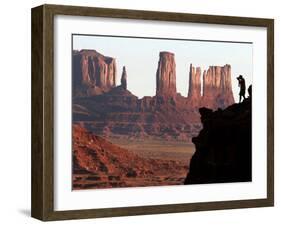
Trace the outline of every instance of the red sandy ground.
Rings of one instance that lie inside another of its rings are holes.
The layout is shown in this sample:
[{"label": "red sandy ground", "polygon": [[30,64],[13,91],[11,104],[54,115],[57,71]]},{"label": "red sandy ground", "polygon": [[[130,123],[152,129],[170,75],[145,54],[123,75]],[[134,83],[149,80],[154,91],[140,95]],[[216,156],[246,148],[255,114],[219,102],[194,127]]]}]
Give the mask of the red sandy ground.
[{"label": "red sandy ground", "polygon": [[104,139],[89,132],[84,128],[78,125],[73,125],[73,189],[111,188],[116,187],[130,187],[149,186],[172,185],[179,185],[183,183],[188,171],[187,164],[186,162],[172,160],[154,159],[141,157],[136,154],[118,146]]}]

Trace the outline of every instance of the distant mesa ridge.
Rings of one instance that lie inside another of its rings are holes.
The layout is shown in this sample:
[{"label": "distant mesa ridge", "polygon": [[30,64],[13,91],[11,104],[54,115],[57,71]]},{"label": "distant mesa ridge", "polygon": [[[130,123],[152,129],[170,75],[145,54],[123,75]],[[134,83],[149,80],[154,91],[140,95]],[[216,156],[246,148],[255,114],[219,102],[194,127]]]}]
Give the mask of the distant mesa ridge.
[{"label": "distant mesa ridge", "polygon": [[143,139],[150,138],[157,139],[190,141],[192,137],[196,136],[201,128],[200,115],[198,111],[198,107],[207,107],[213,109],[221,108],[223,109],[234,103],[231,82],[231,69],[230,65],[220,66],[211,66],[202,73],[201,67],[194,67],[191,63],[186,73],[189,78],[188,84],[189,88],[186,98],[177,92],[176,83],[176,69],[175,54],[166,51],[160,52],[159,56],[158,67],[156,71],[156,94],[153,96],[146,96],[140,99],[128,90],[128,86],[130,79],[130,72],[124,65],[121,74],[120,85],[116,85],[117,72],[116,59],[103,55],[94,50],[73,51],[73,122],[79,123],[90,131],[98,135],[105,137],[119,137]]},{"label": "distant mesa ridge", "polygon": [[[93,96],[105,93],[116,87],[117,68],[115,58],[105,56],[94,50],[81,50],[79,51],[73,51],[73,84],[74,96]],[[210,67],[202,72],[201,67],[195,67],[190,63],[189,70],[189,81],[187,97],[188,105],[191,107],[198,107],[203,106],[211,108],[224,108],[234,103],[234,99],[232,91],[231,78],[231,66],[227,64],[223,66],[208,66]],[[164,97],[165,98],[170,97],[175,98],[180,95],[177,93],[176,82],[176,65],[174,53],[163,51],[159,53],[158,67],[156,73],[156,96]],[[127,75],[126,68],[124,65],[121,77],[121,87],[127,90]]]}]

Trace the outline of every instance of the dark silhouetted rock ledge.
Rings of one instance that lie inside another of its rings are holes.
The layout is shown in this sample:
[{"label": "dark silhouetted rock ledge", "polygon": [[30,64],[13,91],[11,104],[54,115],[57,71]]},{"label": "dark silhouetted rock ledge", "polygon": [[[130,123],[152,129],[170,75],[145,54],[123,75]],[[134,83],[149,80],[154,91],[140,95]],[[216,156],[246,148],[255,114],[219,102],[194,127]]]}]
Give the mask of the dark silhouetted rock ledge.
[{"label": "dark silhouetted rock ledge", "polygon": [[252,147],[251,130],[251,99],[249,98],[240,104],[234,104],[223,110],[213,111],[207,108],[200,108],[199,110],[203,127],[198,136],[193,138],[192,141],[195,145],[196,151],[193,156],[190,163],[190,170],[185,180],[185,184],[198,184],[211,183],[234,182],[242,182],[251,181],[251,166]]}]

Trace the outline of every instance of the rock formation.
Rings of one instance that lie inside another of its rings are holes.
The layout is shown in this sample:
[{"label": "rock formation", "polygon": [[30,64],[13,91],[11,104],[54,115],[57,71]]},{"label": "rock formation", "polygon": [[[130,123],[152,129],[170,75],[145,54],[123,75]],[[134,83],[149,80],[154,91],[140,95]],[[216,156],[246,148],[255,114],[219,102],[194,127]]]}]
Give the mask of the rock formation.
[{"label": "rock formation", "polygon": [[175,64],[174,54],[169,52],[160,52],[159,56],[158,67],[156,75],[156,95],[159,96],[172,96],[176,95],[176,62]]},{"label": "rock formation", "polygon": [[[127,73],[124,65],[119,86],[115,86],[116,64],[114,58],[104,56],[94,50],[73,51],[73,88],[72,109],[73,137],[73,189],[144,186],[176,184],[183,184],[234,182],[251,181],[251,97],[240,104],[234,104],[231,82],[231,65],[219,66],[210,66],[201,76],[201,68],[190,65],[189,78],[189,89],[187,98],[176,92],[176,66],[173,52],[160,52],[156,80],[156,95],[139,98],[130,92],[127,88]],[[196,151],[191,160],[190,171],[187,176],[188,165],[180,160],[170,160],[164,159],[174,154],[175,146],[172,146],[171,153],[167,152],[159,153],[165,157],[161,160],[152,156],[151,149],[148,158],[138,155],[144,151],[136,152],[114,144],[115,140],[139,142],[142,146],[145,141],[160,141],[164,146],[166,141],[175,141],[179,144],[187,144],[192,140],[195,145]],[[201,78],[203,82],[201,90]]]},{"label": "rock formation", "polygon": [[200,105],[201,97],[201,68],[199,67],[193,67],[191,63],[190,65],[189,78],[189,84],[188,99],[190,100],[190,104],[193,106],[198,106]]},{"label": "rock formation", "polygon": [[127,74],[125,66],[123,68],[120,85],[116,86],[115,82],[116,74],[116,64],[114,59],[110,57],[106,57],[94,50],[82,50],[80,51],[73,51],[73,122],[82,123],[93,133],[106,137],[110,136],[121,137],[128,139],[159,138],[167,140],[175,140],[190,141],[192,137],[196,136],[201,129],[200,116],[198,110],[199,107],[208,107],[213,109],[224,108],[234,103],[231,85],[231,70],[230,65],[221,66],[212,66],[203,74],[203,97],[201,89],[201,68],[190,65],[189,78],[189,89],[187,98],[176,92],[176,67],[174,54],[169,52],[160,52],[159,57],[158,67],[156,75],[156,96],[146,96],[140,99],[131,93],[127,88]]},{"label": "rock formation", "polygon": [[219,66],[210,66],[208,70],[203,72],[203,95],[202,99],[201,106],[203,106],[215,109],[216,107],[224,108],[234,103],[234,99],[232,90],[231,79],[231,66],[227,64],[223,67]]},{"label": "rock formation", "polygon": [[234,104],[228,107],[224,110],[213,111],[207,108],[200,108],[201,119],[203,127],[198,136],[193,138],[192,141],[195,145],[196,149],[195,153],[192,158],[190,164],[190,171],[185,181],[185,184],[221,183],[224,182],[240,182],[251,181],[251,159],[252,154],[251,133],[251,98],[247,98],[242,104]]},{"label": "rock formation", "polygon": [[80,123],[90,131],[97,135],[105,137],[111,137],[136,140],[149,139],[177,140],[186,141],[191,141],[191,137],[197,135],[201,128],[198,111],[190,109],[183,104],[181,106],[178,101],[173,99],[168,99],[156,96],[152,97],[146,97],[139,99],[131,93],[120,86],[117,86],[110,91],[102,95],[73,99],[73,123]]},{"label": "rock formation", "polygon": [[127,75],[125,66],[123,66],[123,69],[121,79],[121,87],[124,87],[122,88],[127,89]]},{"label": "rock formation", "polygon": [[83,50],[79,51],[73,51],[73,87],[74,93],[78,96],[88,96],[100,94],[107,91],[116,86],[115,82],[116,78],[116,62],[114,58],[108,57],[101,54],[94,50]]}]

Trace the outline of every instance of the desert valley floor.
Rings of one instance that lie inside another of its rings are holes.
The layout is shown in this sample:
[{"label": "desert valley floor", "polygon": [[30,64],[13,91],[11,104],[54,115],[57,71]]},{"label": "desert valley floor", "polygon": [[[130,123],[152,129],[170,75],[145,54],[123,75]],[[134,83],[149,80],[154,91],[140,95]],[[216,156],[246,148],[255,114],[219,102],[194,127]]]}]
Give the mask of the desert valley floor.
[{"label": "desert valley floor", "polygon": [[176,141],[154,140],[149,140],[129,141],[126,139],[116,139],[112,138],[114,139],[110,139],[111,142],[119,146],[129,150],[140,156],[145,158],[149,158],[167,160],[171,160],[189,162],[195,150],[194,144],[188,142],[182,141]]},{"label": "desert valley floor", "polygon": [[194,152],[194,146],[186,142],[182,142],[155,140],[132,141],[123,139],[107,139],[94,135],[83,128],[79,126],[74,126],[73,179],[73,189],[84,189],[101,188],[124,187],[154,186],[167,185],[179,185],[183,184],[187,174],[190,160]]}]

